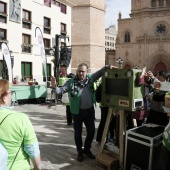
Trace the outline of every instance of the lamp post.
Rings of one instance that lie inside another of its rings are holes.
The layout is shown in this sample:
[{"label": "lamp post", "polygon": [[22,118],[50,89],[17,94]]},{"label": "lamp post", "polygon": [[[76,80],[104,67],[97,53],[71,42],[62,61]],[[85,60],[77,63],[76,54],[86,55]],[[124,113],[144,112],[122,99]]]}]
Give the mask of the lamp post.
[{"label": "lamp post", "polygon": [[136,65],[132,68],[136,69],[139,69],[139,66]]},{"label": "lamp post", "polygon": [[54,64],[54,77],[58,78],[57,77],[59,76],[57,75],[59,71],[59,58],[60,54],[59,56],[60,53],[59,48],[59,44],[61,39],[64,39],[64,42],[67,38],[69,42],[69,35],[68,37],[65,33],[61,33],[61,35],[56,34],[55,37],[55,43],[54,50],[55,48],[54,55],[55,59]]},{"label": "lamp post", "polygon": [[121,69],[122,68],[123,60],[119,57],[120,58],[116,59],[116,61],[119,66],[118,68]]}]

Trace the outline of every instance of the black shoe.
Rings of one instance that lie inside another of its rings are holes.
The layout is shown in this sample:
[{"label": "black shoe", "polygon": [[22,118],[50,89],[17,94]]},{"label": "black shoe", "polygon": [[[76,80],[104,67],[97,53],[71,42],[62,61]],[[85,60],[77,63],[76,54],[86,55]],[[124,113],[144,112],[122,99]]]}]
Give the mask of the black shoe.
[{"label": "black shoe", "polygon": [[91,151],[83,151],[83,153],[87,155],[90,159],[95,159],[95,155],[93,155]]},{"label": "black shoe", "polygon": [[81,153],[79,153],[77,159],[80,163],[81,162],[83,161],[83,154]]}]

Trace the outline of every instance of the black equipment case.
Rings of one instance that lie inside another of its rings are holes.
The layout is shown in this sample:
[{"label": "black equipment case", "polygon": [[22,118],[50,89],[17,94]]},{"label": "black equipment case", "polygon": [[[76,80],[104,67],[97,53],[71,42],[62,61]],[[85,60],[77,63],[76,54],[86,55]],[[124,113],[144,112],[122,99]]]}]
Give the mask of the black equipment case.
[{"label": "black equipment case", "polygon": [[124,170],[155,170],[156,163],[157,163],[160,156],[160,150],[162,143],[162,138],[163,140],[162,134],[164,130],[165,127],[157,125],[151,124],[144,124],[146,125],[142,126],[128,130],[126,133],[125,151],[124,166]]}]

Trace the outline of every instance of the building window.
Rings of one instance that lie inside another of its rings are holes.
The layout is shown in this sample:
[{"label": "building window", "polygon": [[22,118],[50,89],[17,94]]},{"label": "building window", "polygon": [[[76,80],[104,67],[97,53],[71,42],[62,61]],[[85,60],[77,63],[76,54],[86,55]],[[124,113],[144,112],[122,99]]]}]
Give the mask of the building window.
[{"label": "building window", "polygon": [[5,42],[6,44],[7,42],[7,30],[3,29],[0,28],[0,50],[1,48],[1,44]]},{"label": "building window", "polygon": [[52,0],[51,3],[52,4],[56,5],[56,6],[60,7],[60,3],[58,1],[54,0]]},{"label": "building window", "polygon": [[159,6],[164,6],[164,0],[159,0]]},{"label": "building window", "polygon": [[62,23],[61,24],[61,33],[67,34],[66,28],[66,24]]},{"label": "building window", "polygon": [[[51,73],[51,64],[47,64],[47,81],[50,81]],[[45,72],[44,71],[44,67],[42,65],[43,71],[43,80],[45,83],[46,79]]]},{"label": "building window", "polygon": [[51,19],[46,17],[44,17],[44,33],[51,34]]},{"label": "building window", "polygon": [[23,17],[22,20],[23,28],[31,29],[31,12],[26,10],[23,10],[22,13]]},{"label": "building window", "polygon": [[127,32],[125,34],[125,42],[130,42],[130,34],[131,33]]},{"label": "building window", "polygon": [[152,7],[156,7],[156,0],[152,0],[151,5]]},{"label": "building window", "polygon": [[66,5],[62,4],[60,4],[61,8],[61,12],[65,14],[67,13],[67,9]]},{"label": "building window", "polygon": [[48,39],[44,38],[44,42],[45,52],[46,55],[50,55],[50,50],[49,50],[51,46],[50,41],[50,39]]},{"label": "building window", "polygon": [[109,46],[109,42],[107,42],[107,46]]},{"label": "building window", "polygon": [[21,72],[22,78],[28,82],[28,81],[32,80],[32,63],[30,62],[21,62]]},{"label": "building window", "polygon": [[166,5],[170,5],[170,0],[166,0]]},{"label": "building window", "polygon": [[6,3],[0,2],[0,22],[5,23],[7,23],[7,7]]},{"label": "building window", "polygon": [[44,0],[44,5],[50,7],[51,7],[51,0]]},{"label": "building window", "polygon": [[0,40],[6,40],[7,39],[7,35],[6,34],[7,30],[5,29],[1,29],[0,27]]},{"label": "building window", "polygon": [[22,34],[22,52],[31,53],[31,47],[32,49],[31,40],[31,36],[27,34]]}]

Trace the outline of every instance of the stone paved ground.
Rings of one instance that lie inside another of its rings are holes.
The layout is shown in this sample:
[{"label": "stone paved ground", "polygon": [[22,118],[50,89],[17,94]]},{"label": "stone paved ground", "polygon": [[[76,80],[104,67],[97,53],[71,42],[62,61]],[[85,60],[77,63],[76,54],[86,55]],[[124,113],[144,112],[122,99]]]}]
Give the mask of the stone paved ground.
[{"label": "stone paved ground", "polygon": [[[24,105],[15,106],[14,109],[18,111],[22,111],[28,115],[33,125],[38,138],[40,147],[42,162],[42,170],[91,170],[95,169],[95,160],[92,160],[84,156],[84,161],[81,163],[76,160],[77,154],[74,139],[74,133],[73,126],[68,126],[66,122],[66,117],[65,106],[59,105],[50,107],[46,104],[22,104]],[[95,123],[96,131],[100,120],[100,111],[99,107],[96,107],[96,119]],[[94,141],[92,145],[92,152],[97,156],[98,150],[95,145],[97,144],[94,137]],[[83,140],[86,134],[85,128],[84,127],[83,134]]]}]

